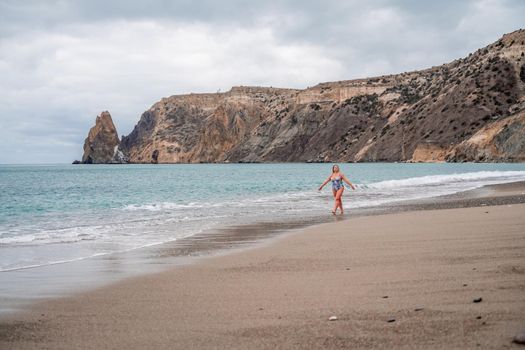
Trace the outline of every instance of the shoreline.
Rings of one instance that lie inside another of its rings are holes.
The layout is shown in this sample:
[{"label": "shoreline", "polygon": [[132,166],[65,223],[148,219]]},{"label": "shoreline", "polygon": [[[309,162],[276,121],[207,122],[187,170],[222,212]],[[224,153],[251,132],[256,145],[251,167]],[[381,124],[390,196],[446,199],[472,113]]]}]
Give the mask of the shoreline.
[{"label": "shoreline", "polygon": [[[156,347],[167,348],[174,344],[184,347],[208,348],[212,343],[232,348],[269,348],[287,344],[291,348],[304,348],[306,339],[317,347],[335,348],[353,345],[364,348],[380,348],[395,343],[397,347],[404,347],[398,340],[408,338],[423,347],[445,348],[444,343],[428,342],[433,339],[452,341],[452,347],[476,347],[478,343],[495,348],[513,345],[501,342],[525,324],[525,300],[520,291],[525,287],[524,222],[520,215],[525,207],[525,182],[497,185],[432,199],[433,203],[411,203],[397,206],[405,210],[387,213],[377,211],[363,215],[356,213],[334,223],[318,224],[256,242],[249,240],[248,249],[228,249],[231,242],[220,238],[217,242],[227,248],[188,263],[170,267],[164,271],[133,277],[89,291],[32,304],[25,310],[0,317],[0,343],[14,348],[69,347]],[[381,240],[405,242],[399,247],[408,251],[401,257]],[[123,329],[141,330],[147,329],[144,336],[134,335],[135,343],[121,335]],[[463,337],[445,324],[445,319],[455,325],[463,325]],[[479,296],[488,299],[479,305],[489,309],[475,308],[471,299]],[[450,235],[459,226],[469,234],[465,238]],[[424,240],[437,241],[442,247],[438,252]],[[424,328],[405,329],[405,321],[414,326],[422,321]],[[407,271],[419,268],[425,271],[412,271],[416,275],[408,279]],[[432,303],[434,292],[437,299],[444,298],[437,306]],[[413,231],[429,231],[423,239]],[[336,322],[325,321],[333,314],[340,319]],[[389,329],[388,316],[397,319]],[[102,332],[102,337],[93,338],[95,329]],[[357,227],[361,230],[353,235],[346,234]],[[157,331],[147,328],[154,324],[161,329]],[[303,328],[318,335],[313,339]],[[437,221],[444,229],[427,223]],[[433,283],[434,279],[444,282],[444,286]],[[372,299],[370,286],[377,288]],[[157,322],[152,315],[157,315],[163,322]],[[247,230],[239,227],[238,236]],[[503,232],[496,235],[489,228]],[[384,305],[396,306],[388,311]],[[61,337],[70,333],[75,336],[68,338]],[[462,266],[459,271],[447,269]],[[469,282],[459,284],[459,278]],[[350,282],[345,274],[353,275]],[[422,313],[413,309],[423,307]],[[482,272],[476,281],[471,280]],[[443,264],[443,258],[451,265]]]},{"label": "shoreline", "polygon": [[[414,211],[525,203],[525,181],[482,186],[475,189],[439,196],[413,200],[407,200],[369,207],[347,209],[346,214],[334,216],[330,215],[314,217],[301,220],[275,221],[263,221],[250,224],[234,225],[212,229],[198,234],[168,242],[123,252],[118,252],[76,260],[27,268],[10,270],[0,272],[0,317],[22,312],[34,304],[107,287],[120,282],[145,275],[159,273],[180,266],[198,264],[201,260],[240,252],[273,244],[281,238],[300,231],[328,223],[344,222],[359,217],[373,216]],[[13,286],[20,283],[21,287],[8,289],[7,285]]]}]

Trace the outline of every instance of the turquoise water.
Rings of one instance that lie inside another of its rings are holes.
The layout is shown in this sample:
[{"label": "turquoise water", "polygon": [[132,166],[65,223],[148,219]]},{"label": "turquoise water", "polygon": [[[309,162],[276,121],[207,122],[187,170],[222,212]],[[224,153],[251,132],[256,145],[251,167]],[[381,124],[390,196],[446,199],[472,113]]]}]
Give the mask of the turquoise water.
[{"label": "turquoise water", "polygon": [[[0,271],[9,271],[72,261],[169,242],[219,227],[262,221],[300,219],[329,214],[332,204],[331,192],[328,185],[322,192],[316,191],[320,184],[330,173],[331,164],[198,164],[192,165],[109,165],[100,166],[68,165],[0,165]],[[341,169],[359,188],[355,191],[346,190],[344,204],[347,209],[380,205],[397,201],[443,195],[478,187],[488,184],[525,180],[525,164],[442,164],[367,163],[361,164],[341,164]]]}]

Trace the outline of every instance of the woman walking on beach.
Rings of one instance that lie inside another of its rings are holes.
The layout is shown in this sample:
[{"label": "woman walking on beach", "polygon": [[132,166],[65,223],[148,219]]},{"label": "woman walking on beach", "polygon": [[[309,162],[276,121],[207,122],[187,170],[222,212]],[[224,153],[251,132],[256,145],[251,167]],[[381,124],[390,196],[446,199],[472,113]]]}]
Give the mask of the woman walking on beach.
[{"label": "woman walking on beach", "polygon": [[322,184],[319,188],[319,192],[328,182],[332,181],[332,190],[335,201],[334,208],[332,211],[332,215],[336,215],[337,208],[340,208],[340,213],[343,214],[342,196],[344,191],[343,181],[347,183],[355,191],[355,186],[349,181],[343,173],[341,173],[338,165],[333,165],[332,169],[332,173]]}]

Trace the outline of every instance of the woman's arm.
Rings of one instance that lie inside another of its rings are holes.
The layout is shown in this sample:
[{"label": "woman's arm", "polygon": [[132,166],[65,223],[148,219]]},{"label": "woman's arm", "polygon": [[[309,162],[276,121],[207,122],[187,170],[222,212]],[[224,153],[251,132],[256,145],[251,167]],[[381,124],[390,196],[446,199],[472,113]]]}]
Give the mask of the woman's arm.
[{"label": "woman's arm", "polygon": [[322,184],[319,188],[318,190],[320,191],[331,179],[331,174]]},{"label": "woman's arm", "polygon": [[344,174],[342,176],[343,181],[345,182],[354,190],[356,189],[354,185],[348,180]]}]

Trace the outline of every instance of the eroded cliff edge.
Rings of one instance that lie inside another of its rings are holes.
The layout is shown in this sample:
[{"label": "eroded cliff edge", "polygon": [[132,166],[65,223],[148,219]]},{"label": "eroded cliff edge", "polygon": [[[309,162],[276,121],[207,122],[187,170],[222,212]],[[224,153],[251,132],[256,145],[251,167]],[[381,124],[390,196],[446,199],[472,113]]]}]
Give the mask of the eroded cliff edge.
[{"label": "eroded cliff edge", "polygon": [[525,161],[525,30],[519,30],[503,36],[500,40],[461,59],[425,70],[364,79],[324,83],[303,90],[256,87],[235,87],[224,93],[177,95],[162,99],[143,114],[132,132],[121,140],[115,149],[115,138],[100,138],[102,152],[90,152],[85,158],[97,163],[115,162],[115,154],[122,153],[120,160],[135,163],[257,162],[380,161]]}]

